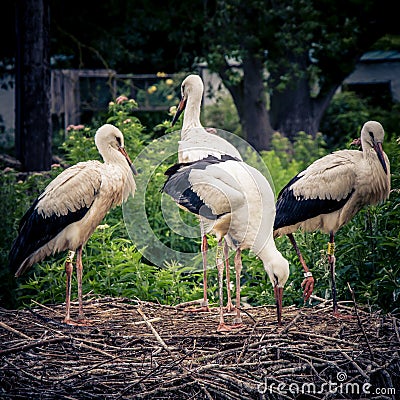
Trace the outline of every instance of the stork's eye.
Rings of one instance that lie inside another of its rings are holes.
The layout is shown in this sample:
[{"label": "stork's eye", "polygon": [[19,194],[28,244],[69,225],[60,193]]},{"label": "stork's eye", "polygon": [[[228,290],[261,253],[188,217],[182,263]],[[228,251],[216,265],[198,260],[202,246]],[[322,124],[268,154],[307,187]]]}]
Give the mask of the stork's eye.
[{"label": "stork's eye", "polygon": [[121,138],[117,136],[116,139],[119,147],[121,147]]},{"label": "stork's eye", "polygon": [[275,284],[277,285],[279,282],[278,276],[274,274]]},{"label": "stork's eye", "polygon": [[375,140],[374,135],[372,131],[369,131],[369,134],[372,140],[374,141]]}]

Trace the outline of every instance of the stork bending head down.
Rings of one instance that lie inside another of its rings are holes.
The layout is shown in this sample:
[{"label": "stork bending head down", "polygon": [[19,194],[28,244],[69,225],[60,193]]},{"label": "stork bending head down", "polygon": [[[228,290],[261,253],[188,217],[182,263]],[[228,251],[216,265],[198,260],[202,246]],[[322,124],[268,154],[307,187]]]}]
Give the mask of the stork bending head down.
[{"label": "stork bending head down", "polygon": [[278,323],[281,324],[283,288],[289,276],[289,263],[276,248],[272,231],[275,214],[275,205],[273,192],[268,182],[262,174],[254,168],[241,161],[229,156],[222,156],[218,158],[211,156],[205,159],[190,163],[173,165],[166,173],[168,177],[163,188],[164,192],[168,194],[181,206],[200,217],[207,232],[213,232],[216,236],[218,242],[216,263],[218,271],[220,310],[220,322],[217,331],[226,331],[233,328],[225,324],[223,313],[223,296],[222,287],[224,266],[223,261],[222,239],[225,238],[230,247],[236,250],[235,260],[236,282],[236,316],[234,323],[240,326],[241,322],[240,309],[240,275],[242,267],[241,254],[242,249],[250,249],[262,260],[264,267],[273,286],[276,300],[277,308]]},{"label": "stork bending head down", "polygon": [[277,211],[274,227],[274,236],[287,235],[295,248],[305,272],[305,278],[303,282],[305,299],[309,298],[313,290],[314,280],[295,241],[293,234],[299,228],[308,232],[314,231],[318,229],[330,235],[330,241],[328,245],[328,256],[331,272],[333,305],[335,314],[337,314],[335,275],[334,236],[342,226],[349,222],[360,209],[367,205],[377,204],[388,198],[390,191],[390,163],[382,148],[384,137],[384,130],[381,124],[375,121],[367,121],[361,131],[361,141],[362,151],[356,150],[340,150],[319,159],[313,163],[305,170],[296,175],[279,193],[276,205]]},{"label": "stork bending head down", "polygon": [[66,290],[66,315],[64,321],[69,324],[74,324],[70,317],[70,306],[71,280],[73,268],[72,262],[76,252],[77,257],[76,261],[79,307],[79,321],[83,323],[84,319],[82,300],[82,248],[110,209],[120,204],[127,199],[130,193],[133,197],[136,187],[133,174],[137,174],[124,147],[124,139],[120,130],[113,125],[107,124],[99,128],[95,136],[95,143],[105,163],[94,161],[81,162],[65,170],[54,179],[39,196],[21,219],[17,236],[9,253],[9,266],[14,272],[16,277],[20,276],[34,264],[43,260],[52,254],[69,250],[65,265],[67,279]]}]

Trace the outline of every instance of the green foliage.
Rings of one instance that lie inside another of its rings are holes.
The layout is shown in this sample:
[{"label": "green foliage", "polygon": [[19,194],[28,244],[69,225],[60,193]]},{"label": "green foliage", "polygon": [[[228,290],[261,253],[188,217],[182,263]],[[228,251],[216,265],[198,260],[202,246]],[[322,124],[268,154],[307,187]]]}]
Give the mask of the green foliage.
[{"label": "green foliage", "polygon": [[286,137],[275,131],[271,141],[271,150],[262,152],[261,155],[271,174],[275,187],[276,194],[299,172],[307,167],[310,163],[326,154],[326,146],[323,138],[321,134],[317,134],[314,140],[311,135],[309,135],[304,132],[298,132],[292,144]]},{"label": "green foliage", "polygon": [[241,127],[237,111],[232,99],[231,96],[225,96],[217,99],[216,103],[208,106],[204,107],[203,116],[203,125],[209,127],[214,127],[228,131],[236,134],[241,136]]},{"label": "green foliage", "polygon": [[60,173],[61,169],[55,166],[52,170],[45,174],[33,173],[26,176],[18,173],[12,170],[5,170],[0,173],[0,195],[2,200],[0,203],[0,213],[2,222],[0,225],[0,261],[2,268],[0,268],[0,303],[4,306],[15,306],[15,297],[13,294],[15,287],[15,281],[8,270],[8,253],[16,236],[18,225],[21,218],[33,201],[53,178]]}]

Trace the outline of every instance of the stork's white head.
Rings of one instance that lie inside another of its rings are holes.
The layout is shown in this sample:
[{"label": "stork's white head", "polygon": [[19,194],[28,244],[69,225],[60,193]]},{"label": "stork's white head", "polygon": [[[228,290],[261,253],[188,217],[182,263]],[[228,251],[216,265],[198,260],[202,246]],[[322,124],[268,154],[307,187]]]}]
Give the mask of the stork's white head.
[{"label": "stork's white head", "polygon": [[204,88],[203,82],[199,75],[195,75],[193,74],[188,76],[184,79],[184,80],[181,85],[181,92],[182,98],[186,98],[187,99],[188,97],[193,95],[201,98]]},{"label": "stork's white head", "polygon": [[109,124],[103,124],[97,131],[95,137],[95,143],[97,147],[99,152],[103,158],[104,162],[114,162],[117,160],[121,160],[121,154],[125,158],[133,173],[137,176],[137,172],[130,159],[124,147],[124,138],[122,132],[118,128],[113,125]]},{"label": "stork's white head", "polygon": [[183,111],[186,107],[187,103],[190,102],[196,106],[198,113],[200,113],[200,107],[203,94],[204,88],[203,82],[199,75],[192,74],[186,77],[183,81],[181,85],[181,100],[177,108],[177,111],[173,119],[171,124],[174,125]]},{"label": "stork's white head", "polygon": [[382,145],[384,138],[384,130],[382,126],[379,122],[375,121],[367,121],[364,125],[361,131],[361,137],[362,147],[364,151],[369,151],[371,148],[375,150],[377,156],[386,174],[388,173],[387,167],[385,159],[383,155],[383,150]]},{"label": "stork's white head", "polygon": [[275,247],[267,246],[259,255],[264,264],[264,268],[266,271],[273,286],[277,309],[277,313],[278,325],[281,325],[282,311],[283,288],[287,281],[289,276],[289,263]]}]

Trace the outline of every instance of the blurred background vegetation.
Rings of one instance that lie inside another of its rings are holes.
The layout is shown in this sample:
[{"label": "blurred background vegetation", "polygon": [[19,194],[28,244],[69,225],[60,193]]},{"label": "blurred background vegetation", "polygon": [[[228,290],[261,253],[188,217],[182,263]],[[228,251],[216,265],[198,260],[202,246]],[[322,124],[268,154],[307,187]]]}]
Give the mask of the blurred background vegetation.
[{"label": "blurred background vegetation", "polygon": [[[388,201],[383,204],[364,209],[347,225],[340,230],[336,236],[337,256],[337,279],[340,300],[350,299],[346,283],[350,281],[359,302],[384,311],[399,314],[400,279],[399,186],[399,163],[400,149],[393,119],[394,110],[382,110],[370,107],[367,101],[359,99],[352,92],[336,94],[323,122],[324,129],[335,134],[318,133],[314,138],[301,131],[293,142],[276,132],[273,137],[271,150],[260,152],[273,178],[276,194],[297,173],[316,159],[339,148],[350,148],[351,140],[359,136],[361,127],[367,119],[380,120],[386,129],[385,150],[391,162],[393,190]],[[122,211],[121,206],[111,211],[92,236],[84,249],[84,293],[123,296],[172,304],[202,298],[202,268],[193,273],[193,265],[200,264],[202,258],[194,259],[192,265],[182,265],[173,260],[166,260],[163,266],[154,265],[143,256],[129,237],[123,221]],[[31,303],[31,299],[44,303],[64,302],[65,292],[64,254],[52,257],[35,266],[23,277],[16,281],[6,269],[8,252],[17,232],[18,222],[33,200],[61,170],[61,166],[53,166],[51,171],[44,173],[22,174],[9,168],[0,173],[1,190],[0,261],[2,266],[0,280],[0,300],[3,307],[17,307]],[[169,123],[171,116],[166,113],[156,126],[146,128],[135,115],[136,103],[133,99],[119,103],[110,103],[108,114],[101,120],[115,124],[124,132],[126,146],[133,160],[151,140],[170,130]],[[298,231],[296,238],[305,258],[312,270],[316,279],[315,294],[324,298],[330,298],[328,267],[326,256],[327,236],[317,232],[305,234]],[[184,238],[173,234],[163,221],[159,198],[164,177],[161,173],[154,184],[147,187],[146,206],[149,223],[166,244],[179,251],[199,252],[200,239]],[[74,128],[67,137],[60,131],[58,155],[66,166],[87,159],[100,159],[92,139],[101,121],[93,119],[92,124]],[[244,252],[243,260],[242,287],[243,301],[253,305],[274,304],[273,290],[261,263],[252,253]],[[278,248],[290,262],[291,274],[285,291],[284,304],[303,305],[300,283],[303,279],[302,268],[288,240],[284,237],[276,240]],[[237,115],[232,110],[230,101],[227,97],[221,102],[205,108],[202,113],[202,121],[205,126],[216,126],[240,133]],[[217,301],[216,269],[209,265],[209,293],[212,301]],[[181,218],[192,218],[187,212]],[[143,170],[151,166],[137,165]],[[210,236],[209,243],[214,246],[214,240]],[[76,297],[76,284],[72,291]],[[162,165],[160,172],[169,166]],[[196,219],[188,222],[196,225]]]}]

